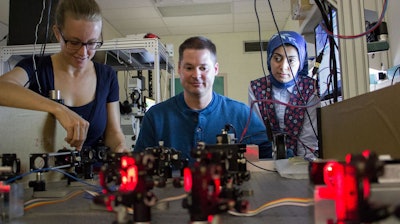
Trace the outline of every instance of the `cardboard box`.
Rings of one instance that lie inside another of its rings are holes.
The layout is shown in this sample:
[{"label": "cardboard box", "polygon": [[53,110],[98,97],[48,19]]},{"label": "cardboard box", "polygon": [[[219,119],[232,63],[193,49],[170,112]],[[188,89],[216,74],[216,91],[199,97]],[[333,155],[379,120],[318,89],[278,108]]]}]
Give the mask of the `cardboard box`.
[{"label": "cardboard box", "polygon": [[394,85],[376,91],[364,94],[324,107],[320,109],[318,125],[319,125],[319,135],[320,155],[325,159],[334,159],[344,161],[345,155],[350,153],[354,154],[358,154],[367,149],[373,151],[379,155],[389,155],[393,158],[400,159],[400,85]]},{"label": "cardboard box", "polygon": [[[32,153],[49,153],[56,152],[60,149],[69,148],[69,145],[63,140],[66,136],[66,132],[59,122],[50,114],[45,112],[6,107],[0,106],[0,154],[11,153],[15,153],[20,160],[21,164],[21,173],[25,173],[30,171],[29,163],[30,159],[29,155]],[[35,179],[35,175],[33,174],[23,178],[26,180],[30,180]],[[53,173],[49,172],[46,176],[53,176]]]}]

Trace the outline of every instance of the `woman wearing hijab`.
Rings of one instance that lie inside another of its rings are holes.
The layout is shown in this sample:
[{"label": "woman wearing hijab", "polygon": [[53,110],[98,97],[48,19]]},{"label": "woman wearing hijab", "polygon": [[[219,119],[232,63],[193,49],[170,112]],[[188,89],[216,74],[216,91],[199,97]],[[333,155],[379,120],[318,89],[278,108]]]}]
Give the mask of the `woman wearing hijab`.
[{"label": "woman wearing hijab", "polygon": [[308,76],[307,49],[306,42],[302,36],[295,32],[291,31],[281,31],[270,38],[267,48],[267,62],[269,75],[257,79],[250,82],[249,93],[249,100],[258,114],[263,120],[267,127],[271,129],[273,135],[283,134],[285,138],[287,157],[302,156],[308,160],[314,160],[317,156],[318,143],[317,134],[317,122],[316,109],[319,105],[319,99],[316,93],[316,81]]}]

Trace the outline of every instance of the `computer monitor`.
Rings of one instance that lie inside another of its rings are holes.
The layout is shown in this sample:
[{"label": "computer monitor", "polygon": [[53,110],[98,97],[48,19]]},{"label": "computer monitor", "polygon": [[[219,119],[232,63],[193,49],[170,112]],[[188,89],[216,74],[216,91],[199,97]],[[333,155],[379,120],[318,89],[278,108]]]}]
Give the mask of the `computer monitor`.
[{"label": "computer monitor", "polygon": [[[329,43],[329,36],[326,30],[326,26],[322,21],[314,28],[315,38],[315,46],[316,58],[321,52],[323,55],[322,60],[319,67],[318,71],[318,75],[319,93],[322,99],[331,99],[333,96],[333,91],[335,87],[339,96],[341,95],[340,60],[339,62],[338,38],[334,38],[335,45],[334,52],[334,58],[332,58],[331,53],[331,47]],[[333,33],[336,34],[338,33],[337,23],[337,19],[336,10],[332,9],[331,13],[328,17],[332,18],[332,23]],[[332,60],[336,60],[337,70],[336,74],[332,72],[331,75],[331,68],[330,64]],[[336,75],[337,81],[337,83],[334,83],[334,76],[332,75]]]}]

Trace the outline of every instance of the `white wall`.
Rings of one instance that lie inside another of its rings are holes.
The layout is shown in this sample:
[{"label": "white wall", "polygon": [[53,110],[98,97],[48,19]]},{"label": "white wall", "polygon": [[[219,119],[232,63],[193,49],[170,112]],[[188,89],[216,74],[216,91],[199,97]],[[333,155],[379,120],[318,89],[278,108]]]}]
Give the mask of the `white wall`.
[{"label": "white wall", "polygon": [[[217,47],[217,57],[220,67],[220,73],[225,73],[227,81],[227,96],[243,102],[247,103],[247,90],[250,80],[255,79],[262,76],[261,56],[259,52],[251,53],[245,53],[243,45],[244,41],[258,41],[258,33],[236,33],[234,34],[203,34],[205,36],[213,41]],[[186,39],[195,35],[185,35],[183,36],[174,36],[164,37],[160,40],[164,43],[171,43],[174,47],[174,61],[177,69],[178,55],[178,49],[180,44]],[[272,34],[263,34],[263,42],[267,39],[266,37]],[[263,57],[265,62],[265,52],[263,52]],[[177,70],[176,68],[176,77],[178,77]],[[264,63],[266,69],[266,64]]]}]

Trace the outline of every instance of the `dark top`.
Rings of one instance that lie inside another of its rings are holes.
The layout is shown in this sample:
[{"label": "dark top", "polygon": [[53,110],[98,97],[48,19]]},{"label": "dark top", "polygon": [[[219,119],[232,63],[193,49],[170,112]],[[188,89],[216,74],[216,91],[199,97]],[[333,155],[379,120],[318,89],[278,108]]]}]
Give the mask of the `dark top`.
[{"label": "dark top", "polygon": [[[236,138],[240,139],[243,132],[245,134],[241,143],[252,144],[257,144],[259,147],[259,156],[262,158],[272,158],[272,152],[271,143],[268,139],[265,126],[261,120],[254,112],[250,113],[250,108],[243,103],[239,102],[218,94],[214,92],[212,100],[208,106],[201,110],[192,110],[185,104],[183,93],[177,95],[165,101],[151,107],[145,114],[134,151],[142,151],[147,147],[152,147],[159,146],[159,141],[163,141],[165,147],[171,147],[182,152],[184,156],[193,162],[193,158],[190,155],[190,151],[195,147],[198,142],[204,142],[207,144],[214,144],[217,142],[216,135],[221,133],[227,123],[231,125],[236,129]],[[248,126],[246,126],[250,116],[251,120]]]},{"label": "dark top", "polygon": [[[103,137],[107,121],[107,111],[106,104],[112,102],[119,101],[119,89],[117,76],[115,71],[110,66],[93,62],[95,68],[97,79],[97,83],[95,97],[93,101],[85,105],[78,107],[74,107],[66,106],[68,107],[90,123],[86,141],[84,142],[84,146],[90,147],[96,145]],[[45,97],[49,97],[50,90],[54,90],[54,75],[52,63],[50,56],[35,57],[37,68],[37,78],[33,68],[33,62],[32,57],[26,58],[20,61],[16,66],[23,68],[28,73],[29,83],[29,88]]]}]

